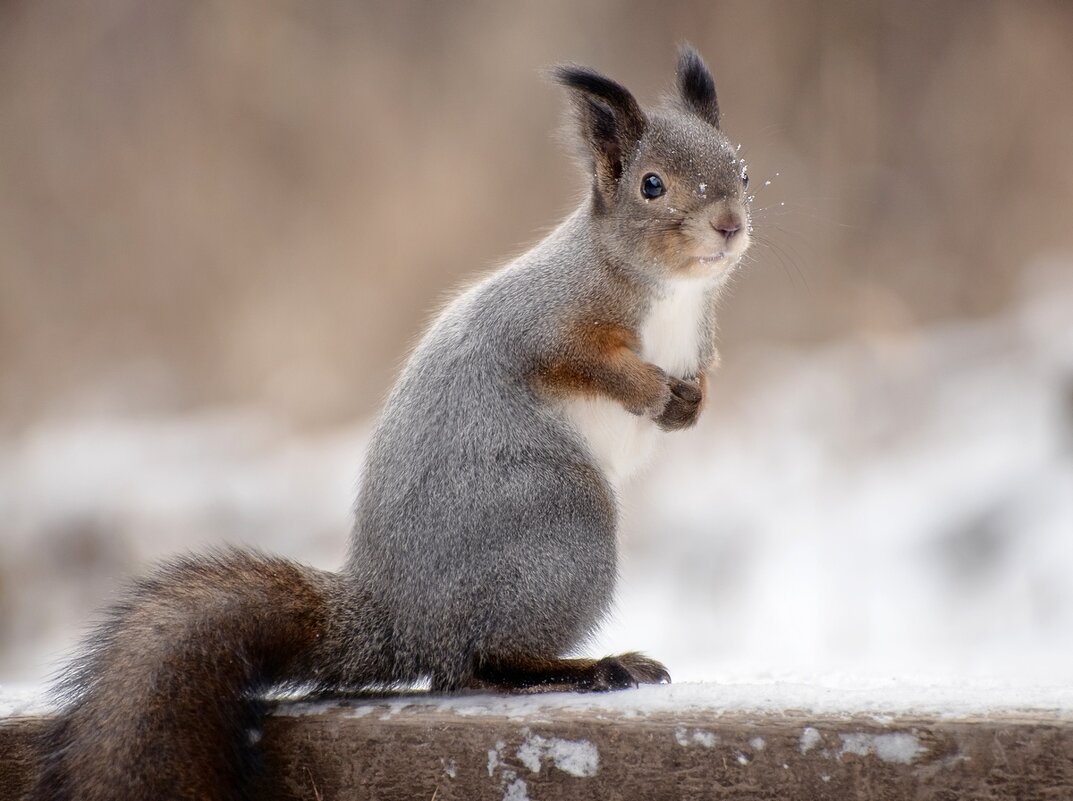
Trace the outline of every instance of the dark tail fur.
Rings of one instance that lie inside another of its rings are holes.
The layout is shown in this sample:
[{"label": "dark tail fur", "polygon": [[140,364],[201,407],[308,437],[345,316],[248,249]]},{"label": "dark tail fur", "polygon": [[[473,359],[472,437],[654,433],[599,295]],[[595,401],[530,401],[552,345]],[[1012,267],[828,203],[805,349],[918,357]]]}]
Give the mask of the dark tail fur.
[{"label": "dark tail fur", "polygon": [[163,800],[236,801],[256,798],[257,754],[253,745],[260,719],[257,693],[277,684],[316,682],[325,644],[333,639],[328,630],[336,577],[282,560],[240,551],[230,551],[209,557],[188,557],[170,563],[136,584],[90,640],[87,654],[72,668],[60,687],[68,706],[46,735],[44,768],[31,797],[32,801],[158,801]]}]

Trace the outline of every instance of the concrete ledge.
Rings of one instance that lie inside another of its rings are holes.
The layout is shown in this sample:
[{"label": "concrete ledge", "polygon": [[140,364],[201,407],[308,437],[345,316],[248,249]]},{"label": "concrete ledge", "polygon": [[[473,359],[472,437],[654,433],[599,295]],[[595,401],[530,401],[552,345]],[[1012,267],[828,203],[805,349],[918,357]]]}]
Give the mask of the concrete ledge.
[{"label": "concrete ledge", "polygon": [[[271,799],[479,801],[557,801],[561,799],[778,799],[785,801],[828,799],[925,799],[1024,800],[1073,798],[1073,717],[1057,709],[990,713],[986,717],[764,709],[753,711],[693,705],[630,704],[630,698],[652,698],[662,687],[590,703],[587,696],[547,696],[512,698],[464,697],[441,701],[418,695],[324,703],[281,705],[266,722],[262,743],[280,792]],[[19,718],[0,723],[0,799],[20,799],[36,764],[30,741],[42,718]]]}]

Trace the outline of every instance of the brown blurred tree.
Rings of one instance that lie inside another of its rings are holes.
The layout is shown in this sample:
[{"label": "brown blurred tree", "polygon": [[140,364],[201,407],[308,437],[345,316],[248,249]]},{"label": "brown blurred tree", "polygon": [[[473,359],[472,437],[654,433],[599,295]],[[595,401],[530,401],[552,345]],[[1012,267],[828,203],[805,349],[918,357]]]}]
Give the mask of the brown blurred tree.
[{"label": "brown blurred tree", "polygon": [[743,141],[757,188],[756,255],[723,319],[723,340],[811,339],[908,326],[944,315],[986,313],[1006,301],[1021,270],[1044,253],[1072,247],[1073,171],[1073,5],[1059,2],[719,2],[474,3],[218,2],[107,0],[86,5],[42,0],[0,6],[0,418],[11,428],[35,416],[99,408],[120,412],[225,403],[263,404],[304,423],[334,422],[372,409],[421,321],[444,292],[533,239],[571,204],[583,184],[552,140],[561,99],[538,76],[538,68],[562,59],[591,62],[652,94],[668,83],[675,41],[690,38],[715,67],[730,133]]}]

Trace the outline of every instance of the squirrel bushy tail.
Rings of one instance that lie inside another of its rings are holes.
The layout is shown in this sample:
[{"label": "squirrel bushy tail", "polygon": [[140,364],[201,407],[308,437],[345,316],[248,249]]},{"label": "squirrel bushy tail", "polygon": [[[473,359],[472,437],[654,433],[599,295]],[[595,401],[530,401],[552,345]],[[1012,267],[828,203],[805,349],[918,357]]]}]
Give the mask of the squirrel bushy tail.
[{"label": "squirrel bushy tail", "polygon": [[[125,598],[115,605],[90,641],[88,654],[72,667],[60,686],[70,704],[45,734],[45,764],[31,801],[100,801],[119,799],[199,798],[208,801],[235,801],[256,798],[258,768],[255,744],[261,713],[258,693],[274,686],[334,682],[340,677],[324,675],[325,665],[340,664],[330,659],[338,628],[328,616],[346,606],[338,576],[244,550],[174,560],[135,584]],[[346,622],[354,638],[358,615]]]}]

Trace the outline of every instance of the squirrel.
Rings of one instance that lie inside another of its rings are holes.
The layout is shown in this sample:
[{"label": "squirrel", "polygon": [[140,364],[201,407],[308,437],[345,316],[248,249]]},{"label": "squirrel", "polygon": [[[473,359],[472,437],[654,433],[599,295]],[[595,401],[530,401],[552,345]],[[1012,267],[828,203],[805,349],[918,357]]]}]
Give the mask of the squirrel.
[{"label": "squirrel", "polygon": [[644,110],[627,88],[589,68],[565,64],[551,74],[569,93],[591,187],[580,207],[535,247],[467,289],[443,310],[412,353],[390,394],[369,445],[346,564],[335,574],[238,548],[176,559],[138,581],[114,607],[57,688],[65,705],[42,737],[43,766],[29,797],[35,801],[253,800],[266,783],[256,744],[267,689],[341,691],[429,682],[431,691],[603,691],[671,680],[663,664],[635,652],[597,659],[563,658],[592,634],[610,607],[616,575],[617,499],[624,479],[642,462],[661,433],[691,427],[703,407],[706,373],[716,360],[713,314],[717,296],[750,243],[746,170],[722,130],[714,80],[699,54],[687,44],[680,51],[674,92],[658,107]]}]

